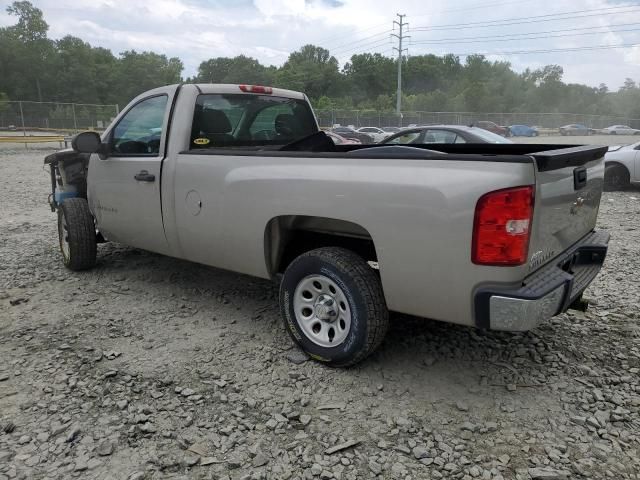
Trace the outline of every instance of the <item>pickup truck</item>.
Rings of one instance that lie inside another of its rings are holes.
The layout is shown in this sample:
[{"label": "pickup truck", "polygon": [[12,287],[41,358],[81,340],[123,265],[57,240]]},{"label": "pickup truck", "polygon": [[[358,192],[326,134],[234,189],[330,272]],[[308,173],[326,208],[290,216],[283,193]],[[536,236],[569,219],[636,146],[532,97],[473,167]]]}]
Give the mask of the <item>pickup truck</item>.
[{"label": "pickup truck", "polygon": [[594,230],[602,191],[606,148],[587,146],[504,144],[462,144],[430,145],[335,145],[320,129],[305,94],[269,87],[246,85],[183,84],[154,89],[135,98],[101,135],[86,131],[73,138],[73,148],[46,156],[51,173],[50,207],[58,214],[59,243],[65,266],[76,271],[95,266],[98,242],[111,241],[154,252],[280,282],[279,302],[285,330],[312,358],[333,366],[348,366],[363,360],[383,342],[391,311],[486,329],[525,331],[571,307],[583,306],[582,293],[601,269],[607,250],[609,234]]}]

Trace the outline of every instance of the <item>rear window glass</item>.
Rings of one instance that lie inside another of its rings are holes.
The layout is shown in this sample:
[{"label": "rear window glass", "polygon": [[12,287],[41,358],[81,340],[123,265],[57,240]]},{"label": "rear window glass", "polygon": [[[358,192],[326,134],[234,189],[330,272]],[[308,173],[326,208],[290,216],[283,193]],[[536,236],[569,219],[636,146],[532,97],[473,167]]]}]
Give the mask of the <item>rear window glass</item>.
[{"label": "rear window glass", "polygon": [[512,141],[506,138],[494,133],[484,130],[480,128],[474,128],[476,127],[470,129],[472,133],[476,136],[480,138],[488,143],[502,144],[502,143],[506,144],[513,143]]},{"label": "rear window glass", "polygon": [[197,97],[191,133],[190,149],[207,148],[246,148],[273,145],[285,145],[308,136],[319,131],[311,109],[305,101],[269,95],[241,94],[204,94]]}]

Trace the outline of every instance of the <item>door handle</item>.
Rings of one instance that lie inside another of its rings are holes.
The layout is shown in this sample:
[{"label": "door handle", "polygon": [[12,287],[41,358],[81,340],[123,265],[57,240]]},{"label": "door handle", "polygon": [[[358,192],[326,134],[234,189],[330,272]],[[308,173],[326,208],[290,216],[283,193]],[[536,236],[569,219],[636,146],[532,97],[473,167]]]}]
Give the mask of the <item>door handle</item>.
[{"label": "door handle", "polygon": [[147,170],[142,170],[139,172],[134,176],[135,180],[139,181],[150,182],[154,182],[155,180],[155,176],[154,174],[150,174]]}]

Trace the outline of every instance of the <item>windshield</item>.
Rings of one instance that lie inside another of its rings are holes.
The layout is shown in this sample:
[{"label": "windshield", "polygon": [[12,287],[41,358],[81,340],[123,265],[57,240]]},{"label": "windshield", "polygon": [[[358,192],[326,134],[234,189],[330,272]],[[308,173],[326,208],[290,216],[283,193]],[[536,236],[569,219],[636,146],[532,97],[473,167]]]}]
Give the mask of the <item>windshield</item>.
[{"label": "windshield", "polygon": [[481,128],[473,127],[470,130],[468,130],[476,136],[481,138],[488,143],[505,144],[509,144],[514,142],[506,138],[494,133],[488,131]]}]

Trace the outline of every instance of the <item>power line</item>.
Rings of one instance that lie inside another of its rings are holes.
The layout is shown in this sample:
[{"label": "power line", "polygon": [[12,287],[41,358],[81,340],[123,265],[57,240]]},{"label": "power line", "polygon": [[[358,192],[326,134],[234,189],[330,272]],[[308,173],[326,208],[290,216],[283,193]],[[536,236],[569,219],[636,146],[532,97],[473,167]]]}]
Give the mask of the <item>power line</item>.
[{"label": "power line", "polygon": [[452,55],[460,56],[483,55],[485,56],[490,55],[514,55],[529,54],[552,53],[586,51],[602,50],[624,48],[628,48],[640,46],[640,43],[634,43],[630,44],[604,45],[599,45],[579,47],[548,49],[526,50],[499,52],[488,52],[482,53],[478,52],[468,53],[452,53]]},{"label": "power line", "polygon": [[444,43],[451,44],[479,43],[490,42],[499,42],[523,40],[529,40],[553,38],[559,38],[580,36],[589,35],[600,35],[608,33],[635,32],[640,31],[640,28],[630,29],[612,30],[600,32],[588,32],[552,35],[530,36],[526,37],[513,35],[516,38],[497,38],[493,39],[489,38],[485,40],[452,40],[444,42],[445,41],[433,41],[429,40],[413,42],[410,45],[429,44],[435,45]]},{"label": "power line", "polygon": [[[606,9],[594,9],[601,11],[598,13],[593,13],[585,15],[579,15],[567,16],[559,19],[558,16],[576,13],[582,13],[591,12],[595,10],[585,10],[544,15],[513,18],[507,19],[478,22],[461,23],[457,24],[435,25],[431,26],[415,28],[411,31],[439,30],[446,30],[459,29],[460,27],[471,28],[485,28],[523,24],[565,20],[580,18],[628,13],[633,13],[640,10],[640,6],[632,7],[610,7]],[[600,10],[620,9],[618,8],[625,8],[630,9],[625,11],[605,12]],[[557,17],[555,18],[547,18],[549,17]]]},{"label": "power line", "polygon": [[371,40],[370,39],[381,36],[381,35],[388,36],[392,31],[388,30],[366,37],[356,41],[347,43],[343,45],[332,50],[333,53],[339,52],[343,50],[348,51],[358,49],[365,45],[356,46],[355,48],[349,48],[355,45],[364,42],[368,44],[381,41],[381,39]]},{"label": "power line", "polygon": [[362,29],[358,29],[347,34],[336,36],[326,37],[322,39],[316,41],[317,44],[322,44],[328,41],[330,46],[332,44],[339,43],[337,40],[342,39],[348,37],[352,37],[354,33],[360,32],[360,33],[372,30],[384,26],[388,26],[387,22],[382,24],[379,24],[369,27]]},{"label": "power line", "polygon": [[391,39],[390,37],[384,40],[380,39],[374,40],[365,44],[336,53],[336,55],[343,56],[349,53],[362,51],[362,49],[371,48],[376,44],[380,43],[384,45],[390,43]]},{"label": "power line", "polygon": [[[460,40],[490,40],[508,37],[531,35],[535,35],[555,33],[560,33],[587,30],[591,31],[595,28],[611,28],[615,27],[638,26],[640,23],[636,22],[632,23],[614,24],[593,27],[586,27],[565,29],[561,29],[542,31],[522,33],[515,33],[498,35],[480,36],[456,37],[433,39],[427,41],[429,42],[454,42]],[[609,33],[607,32],[596,32],[599,33]]]}]

